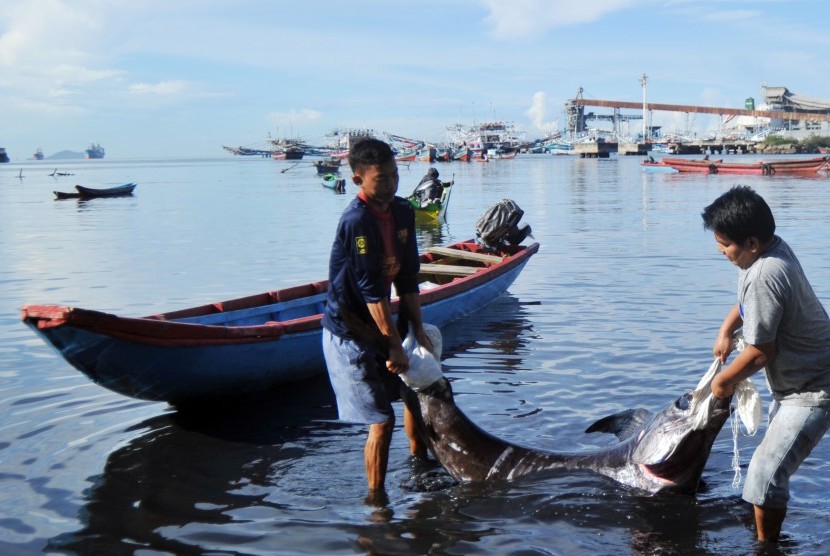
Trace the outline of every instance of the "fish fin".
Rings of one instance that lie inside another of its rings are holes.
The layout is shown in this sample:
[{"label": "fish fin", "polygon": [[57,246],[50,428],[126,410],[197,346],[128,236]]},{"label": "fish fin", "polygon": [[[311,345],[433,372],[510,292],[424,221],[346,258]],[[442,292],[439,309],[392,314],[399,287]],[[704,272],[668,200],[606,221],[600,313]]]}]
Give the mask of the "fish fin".
[{"label": "fish fin", "polygon": [[605,417],[595,422],[585,430],[586,433],[601,432],[612,433],[621,441],[625,440],[641,429],[644,424],[652,415],[650,411],[642,408],[630,409],[611,415]]}]

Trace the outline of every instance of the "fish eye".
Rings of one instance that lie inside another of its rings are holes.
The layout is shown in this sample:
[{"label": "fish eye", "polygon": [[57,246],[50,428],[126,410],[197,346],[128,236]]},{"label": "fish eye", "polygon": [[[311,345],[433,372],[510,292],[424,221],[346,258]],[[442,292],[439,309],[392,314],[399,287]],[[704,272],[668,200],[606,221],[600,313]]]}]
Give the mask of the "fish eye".
[{"label": "fish eye", "polygon": [[690,393],[686,393],[675,401],[675,407],[681,410],[685,411],[690,409],[691,403],[691,397],[692,397]]}]

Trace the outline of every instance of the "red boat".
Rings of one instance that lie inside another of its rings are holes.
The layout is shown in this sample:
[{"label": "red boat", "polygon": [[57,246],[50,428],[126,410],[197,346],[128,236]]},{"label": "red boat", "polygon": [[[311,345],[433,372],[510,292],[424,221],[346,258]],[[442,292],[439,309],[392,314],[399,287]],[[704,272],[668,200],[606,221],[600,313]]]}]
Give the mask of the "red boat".
[{"label": "red boat", "polygon": [[751,163],[737,163],[717,161],[680,159],[676,158],[663,158],[661,162],[681,172],[688,172],[714,174],[771,175],[780,174],[811,174],[830,168],[830,156],[805,159],[790,159],[770,161],[759,161]]},{"label": "red boat", "polygon": [[655,160],[650,156],[640,164],[644,170],[662,172],[677,172],[677,170],[671,166],[671,161],[677,161],[678,163],[701,164],[707,166],[711,163],[721,163],[722,159],[715,160],[711,161],[707,159],[686,159],[664,158],[657,160]]},{"label": "red boat", "polygon": [[394,156],[397,162],[414,162],[417,157],[417,151],[407,151],[409,152],[400,153]]}]

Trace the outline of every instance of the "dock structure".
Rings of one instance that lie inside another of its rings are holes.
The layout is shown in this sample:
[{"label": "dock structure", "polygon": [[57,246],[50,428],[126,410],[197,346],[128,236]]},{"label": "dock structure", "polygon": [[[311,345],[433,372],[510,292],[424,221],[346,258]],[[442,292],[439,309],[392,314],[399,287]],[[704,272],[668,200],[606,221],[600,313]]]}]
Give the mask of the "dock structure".
[{"label": "dock structure", "polygon": [[652,144],[648,143],[635,143],[627,142],[625,143],[620,143],[618,149],[618,154],[621,156],[634,155],[638,155],[642,156],[647,154],[652,149]]},{"label": "dock structure", "polygon": [[[567,129],[573,136],[582,136],[590,131],[585,123],[589,120],[609,120],[613,127],[611,133],[613,137],[628,136],[627,127],[629,120],[642,119],[643,130],[638,142],[624,142],[576,146],[581,157],[607,157],[612,151],[622,155],[644,155],[650,151],[652,142],[661,142],[655,132],[660,128],[649,126],[651,112],[656,111],[678,112],[687,114],[707,114],[729,119],[740,117],[750,118],[741,139],[734,138],[737,134],[710,140],[685,140],[681,143],[670,142],[668,146],[677,154],[753,154],[765,151],[765,142],[759,139],[758,129],[769,131],[773,129],[791,136],[795,141],[820,134],[830,134],[830,101],[793,93],[785,87],[763,86],[764,110],[756,110],[754,98],[745,99],[745,108],[718,107],[647,102],[646,89],[647,77],[644,73],[640,80],[643,90],[643,102],[636,102],[583,98],[583,88],[579,88],[576,97],[566,102],[565,109],[568,119]],[[586,112],[587,107],[611,108],[614,112],[610,116]],[[640,110],[642,115],[622,115],[621,110]],[[791,145],[791,152],[799,152],[798,145]]]},{"label": "dock structure", "polygon": [[[762,151],[763,141],[741,140],[694,140],[683,142],[669,144],[674,154],[755,154]],[[644,156],[649,154],[652,149],[653,143],[648,143],[593,141],[595,142],[574,143],[574,152],[582,158],[608,158],[612,153],[616,153],[620,156]]]},{"label": "dock structure", "polygon": [[573,145],[575,153],[581,158],[606,158],[610,157],[610,154],[618,151],[618,143],[601,141],[591,141],[593,142],[576,143]]}]

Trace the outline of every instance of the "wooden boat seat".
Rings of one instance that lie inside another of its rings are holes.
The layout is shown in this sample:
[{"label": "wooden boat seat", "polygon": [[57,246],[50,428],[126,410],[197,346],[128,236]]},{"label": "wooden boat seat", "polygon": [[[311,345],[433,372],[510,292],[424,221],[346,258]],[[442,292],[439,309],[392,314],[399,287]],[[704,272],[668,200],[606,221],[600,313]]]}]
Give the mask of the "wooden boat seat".
[{"label": "wooden boat seat", "polygon": [[428,253],[461,259],[489,263],[502,263],[503,257],[495,255],[466,251],[452,248],[435,246],[427,248],[426,251]]},{"label": "wooden boat seat", "polygon": [[454,265],[427,263],[422,263],[420,266],[420,273],[425,274],[441,274],[455,276],[468,276],[474,274],[482,268],[476,267]]}]

